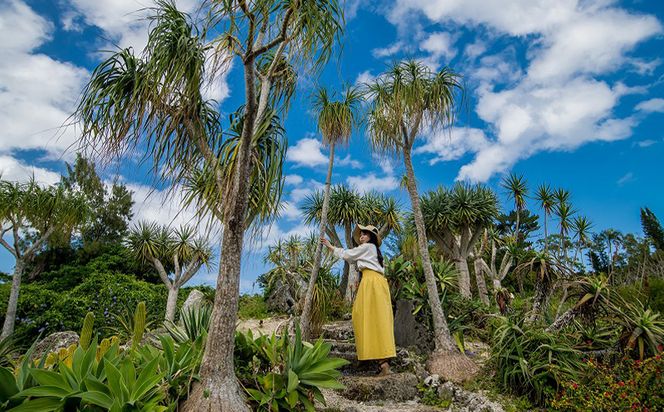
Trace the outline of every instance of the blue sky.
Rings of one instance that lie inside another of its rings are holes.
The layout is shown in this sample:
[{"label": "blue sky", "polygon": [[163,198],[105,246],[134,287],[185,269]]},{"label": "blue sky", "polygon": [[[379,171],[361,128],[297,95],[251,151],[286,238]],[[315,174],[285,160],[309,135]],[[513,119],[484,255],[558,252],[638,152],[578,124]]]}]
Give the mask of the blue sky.
[{"label": "blue sky", "polygon": [[[265,247],[281,236],[309,233],[297,210],[302,199],[324,181],[328,151],[321,145],[308,99],[316,82],[336,90],[343,84],[370,81],[394,61],[413,57],[436,69],[447,65],[464,76],[466,101],[453,128],[443,133],[423,133],[413,159],[421,191],[459,181],[483,182],[497,189],[506,208],[509,202],[497,185],[503,176],[513,171],[525,175],[532,190],[541,182],[570,190],[574,208],[593,222],[595,231],[611,227],[627,232],[640,232],[639,208],[646,205],[664,218],[664,177],[660,167],[664,152],[664,62],[660,51],[664,49],[664,3],[658,1],[564,0],[350,0],[345,3],[347,23],[341,54],[336,55],[317,79],[300,72],[297,94],[285,122],[289,142],[283,217],[248,248],[243,265],[241,288],[246,292],[265,267],[261,262]],[[75,152],[70,148],[77,138],[75,127],[60,128],[72,111],[82,88],[106,49],[131,46],[140,51],[147,39],[147,28],[142,9],[152,4],[146,0],[81,0],[35,1],[3,0],[0,9],[0,166],[4,179],[26,180],[32,174],[43,183],[54,183]],[[404,169],[398,159],[378,159],[369,152],[365,132],[354,133],[349,148],[338,150],[333,182],[351,184],[361,191],[375,189],[397,197],[407,207],[407,197],[397,186]],[[108,182],[117,176],[135,192],[136,218],[176,224],[192,221],[190,211],[180,211],[178,198],[162,200],[163,187],[154,187],[147,170],[132,158],[104,170],[103,176]],[[206,95],[219,100],[222,113],[234,112],[244,96],[238,64],[218,78]],[[217,273],[203,269],[192,282],[213,284]],[[0,270],[8,272],[14,267],[10,254],[0,250]],[[195,0],[177,1],[183,10],[195,10]]]}]

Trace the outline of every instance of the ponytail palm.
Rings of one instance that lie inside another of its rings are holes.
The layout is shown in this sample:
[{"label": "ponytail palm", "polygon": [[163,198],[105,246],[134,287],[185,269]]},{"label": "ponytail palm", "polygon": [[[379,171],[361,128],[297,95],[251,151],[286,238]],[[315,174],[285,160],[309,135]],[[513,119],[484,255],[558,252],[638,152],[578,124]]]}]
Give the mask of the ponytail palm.
[{"label": "ponytail palm", "polygon": [[[139,59],[129,49],[116,53],[96,68],[84,92],[75,117],[82,122],[82,143],[95,146],[96,152],[108,158],[131,152],[144,153],[145,158],[152,160],[155,175],[175,187],[196,178],[198,183],[194,188],[205,189],[194,197],[198,205],[208,209],[223,227],[220,261],[212,319],[198,382],[182,410],[217,410],[244,411],[248,409],[234,373],[233,348],[238,305],[241,259],[251,191],[258,186],[250,182],[252,173],[280,175],[280,167],[256,166],[256,147],[261,128],[270,116],[270,107],[285,114],[295,81],[289,65],[307,65],[315,71],[321,69],[330,56],[334,44],[342,30],[343,12],[336,0],[286,0],[205,2],[209,26],[199,30],[187,15],[177,10],[173,2],[162,0],[157,2],[146,48]],[[235,58],[244,74],[244,99],[236,148],[226,152],[216,102],[205,100],[201,92],[215,77],[205,69],[210,61],[215,69]],[[264,210],[265,197],[258,196],[254,209]],[[216,196],[223,196],[223,206],[218,204]]]},{"label": "ponytail palm", "polygon": [[407,174],[407,186],[416,228],[418,245],[425,275],[429,300],[433,316],[436,351],[453,352],[455,349],[440,301],[428,249],[428,242],[411,158],[414,141],[425,131],[431,129],[439,129],[452,124],[455,116],[454,106],[457,94],[462,89],[459,76],[447,67],[435,72],[425,65],[416,61],[406,61],[395,64],[385,73],[368,86],[368,94],[371,100],[368,121],[371,141],[376,151],[403,156]]},{"label": "ponytail palm", "polygon": [[[354,127],[358,124],[361,95],[356,88],[350,87],[345,90],[342,97],[339,101],[332,101],[326,89],[321,87],[316,93],[313,104],[314,110],[318,112],[317,126],[323,138],[323,143],[328,145],[330,152],[319,229],[320,236],[324,236],[326,232],[330,199],[330,189],[334,158],[335,145],[347,143]],[[317,277],[320,267],[323,243],[318,242],[315,253],[301,317],[301,328],[304,339],[311,339],[311,330],[310,326],[312,313],[312,305]]]},{"label": "ponytail palm", "polygon": [[[11,288],[1,335],[0,341],[10,336],[14,331],[19,294],[22,277],[26,267],[44,247],[52,235],[60,228],[66,228],[70,230],[85,219],[86,205],[83,198],[72,194],[64,190],[62,186],[41,187],[33,180],[26,183],[19,183],[0,180],[0,244],[13,256],[15,264]],[[4,237],[8,232],[11,236],[11,243],[6,241]]]}]

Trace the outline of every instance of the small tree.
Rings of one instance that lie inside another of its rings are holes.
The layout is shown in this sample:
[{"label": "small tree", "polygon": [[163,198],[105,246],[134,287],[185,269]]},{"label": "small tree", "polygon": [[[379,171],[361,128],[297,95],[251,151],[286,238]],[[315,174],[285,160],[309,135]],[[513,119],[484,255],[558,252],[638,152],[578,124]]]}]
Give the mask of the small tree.
[{"label": "small tree", "polygon": [[[323,138],[323,142],[328,144],[330,150],[328,168],[324,191],[319,232],[320,236],[324,236],[327,228],[327,218],[330,196],[330,189],[334,158],[335,145],[347,143],[353,129],[358,124],[359,118],[359,105],[361,101],[361,96],[356,88],[346,88],[340,101],[332,101],[326,89],[319,88],[314,100],[313,106],[318,113],[318,119],[317,124]],[[320,241],[314,256],[313,265],[308,285],[300,321],[303,339],[311,339],[310,326],[312,302],[314,291],[322,254],[322,245]]]},{"label": "small tree", "polygon": [[[165,316],[166,320],[173,321],[177,307],[177,300],[179,291],[199,270],[204,264],[209,266],[212,253],[208,240],[200,237],[196,238],[194,228],[190,226],[183,226],[177,229],[170,229],[164,226],[160,226],[155,223],[140,222],[130,230],[127,240],[128,245],[138,260],[151,264],[157,271],[160,278],[168,290],[167,302]],[[169,277],[166,267],[172,268],[172,272]],[[167,267],[163,263],[167,261]]]},{"label": "small tree", "polygon": [[434,340],[437,354],[432,361],[438,371],[452,377],[466,376],[474,370],[474,364],[462,356],[457,356],[455,345],[452,339],[438,293],[438,289],[430,258],[426,233],[412,160],[412,149],[416,139],[422,136],[423,131],[447,126],[453,123],[455,111],[455,102],[457,94],[462,88],[458,75],[446,67],[436,73],[422,63],[414,61],[406,61],[394,65],[367,87],[370,100],[370,107],[368,122],[371,141],[376,151],[402,156],[406,171],[408,192],[417,233],[417,241],[425,276],[429,301],[433,316]]},{"label": "small tree", "polygon": [[[85,203],[82,198],[65,191],[62,186],[41,187],[33,180],[27,183],[20,183],[5,181],[0,181],[0,244],[11,253],[15,260],[15,264],[10,295],[0,340],[10,336],[14,331],[20,286],[26,265],[32,262],[38,252],[42,250],[48,240],[58,229],[67,228],[73,228],[84,219],[86,211]],[[6,241],[3,237],[9,232],[12,236],[13,245]]]}]

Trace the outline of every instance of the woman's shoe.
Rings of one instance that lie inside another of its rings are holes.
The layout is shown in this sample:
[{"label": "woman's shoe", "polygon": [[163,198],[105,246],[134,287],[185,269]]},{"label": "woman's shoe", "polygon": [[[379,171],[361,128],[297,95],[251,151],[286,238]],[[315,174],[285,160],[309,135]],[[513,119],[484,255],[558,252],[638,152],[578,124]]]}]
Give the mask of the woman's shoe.
[{"label": "woman's shoe", "polygon": [[392,374],[392,373],[390,369],[389,363],[388,361],[384,361],[380,363],[380,371],[378,375],[379,376],[386,376]]}]

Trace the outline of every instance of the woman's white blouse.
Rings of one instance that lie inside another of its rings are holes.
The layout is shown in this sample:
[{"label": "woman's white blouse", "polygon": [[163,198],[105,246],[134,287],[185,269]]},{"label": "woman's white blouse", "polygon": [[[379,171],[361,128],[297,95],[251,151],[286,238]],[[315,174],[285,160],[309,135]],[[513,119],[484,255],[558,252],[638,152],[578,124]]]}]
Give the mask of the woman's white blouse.
[{"label": "woman's white blouse", "polygon": [[356,263],[360,271],[363,269],[370,269],[382,274],[384,273],[384,269],[379,265],[377,254],[377,249],[373,243],[365,243],[352,249],[334,248],[333,253],[336,257],[344,260],[350,263]]}]

